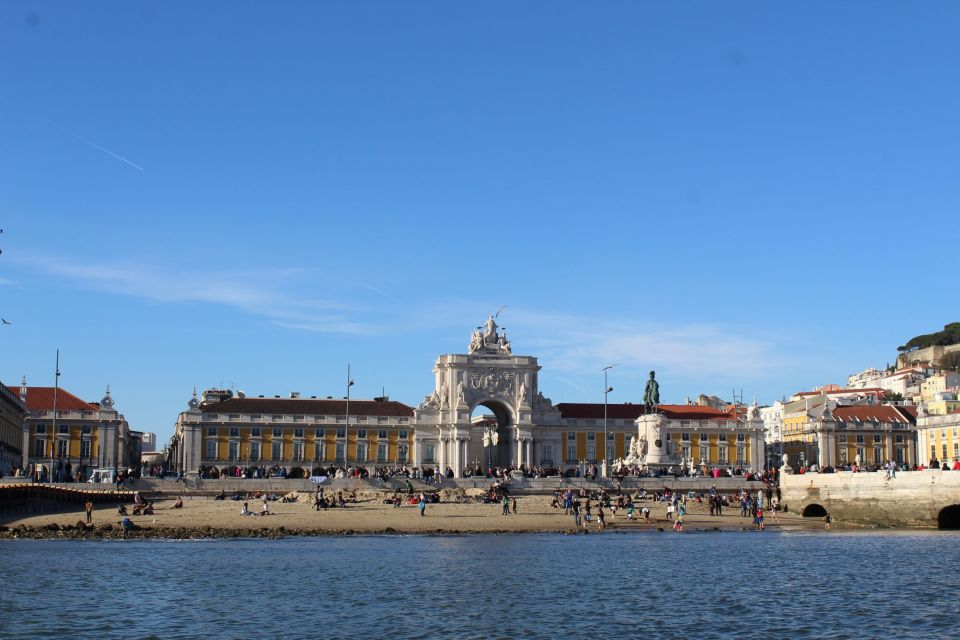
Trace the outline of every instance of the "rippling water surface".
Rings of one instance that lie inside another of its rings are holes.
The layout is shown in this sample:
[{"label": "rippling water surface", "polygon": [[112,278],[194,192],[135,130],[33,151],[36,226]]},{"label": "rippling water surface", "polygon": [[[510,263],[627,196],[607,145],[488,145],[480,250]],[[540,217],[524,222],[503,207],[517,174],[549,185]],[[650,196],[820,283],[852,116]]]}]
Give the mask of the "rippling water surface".
[{"label": "rippling water surface", "polygon": [[152,541],[0,541],[0,638],[353,638],[561,638],[634,638],[943,638],[960,610],[953,581],[960,568],[956,533],[829,534],[729,532],[725,533],[640,533],[584,536],[508,535],[313,538],[276,540]]}]

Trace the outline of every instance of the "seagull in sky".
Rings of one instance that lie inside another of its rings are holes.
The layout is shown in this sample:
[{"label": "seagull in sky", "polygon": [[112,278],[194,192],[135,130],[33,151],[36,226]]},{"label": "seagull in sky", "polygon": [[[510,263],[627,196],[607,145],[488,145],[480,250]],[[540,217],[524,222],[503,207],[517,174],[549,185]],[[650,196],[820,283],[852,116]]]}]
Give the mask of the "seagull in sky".
[{"label": "seagull in sky", "polygon": [[0,318],[0,322],[1,320],[4,325],[11,325],[12,323],[3,318]]}]

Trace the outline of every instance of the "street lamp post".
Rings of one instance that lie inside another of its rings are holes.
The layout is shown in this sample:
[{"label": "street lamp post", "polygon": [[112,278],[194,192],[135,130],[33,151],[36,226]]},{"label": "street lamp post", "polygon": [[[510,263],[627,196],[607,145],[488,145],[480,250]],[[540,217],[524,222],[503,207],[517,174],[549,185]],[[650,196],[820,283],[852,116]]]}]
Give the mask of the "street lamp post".
[{"label": "street lamp post", "polygon": [[601,469],[603,478],[608,479],[608,462],[607,458],[608,452],[608,435],[607,431],[608,427],[608,394],[614,389],[608,383],[608,371],[619,365],[615,364],[611,364],[603,368],[604,378],[604,415],[603,460]]},{"label": "street lamp post", "polygon": [[351,365],[348,364],[346,388],[346,407],[345,430],[344,455],[344,467],[345,473],[348,466],[349,440],[349,429],[350,407],[350,390],[354,383],[351,377]]}]

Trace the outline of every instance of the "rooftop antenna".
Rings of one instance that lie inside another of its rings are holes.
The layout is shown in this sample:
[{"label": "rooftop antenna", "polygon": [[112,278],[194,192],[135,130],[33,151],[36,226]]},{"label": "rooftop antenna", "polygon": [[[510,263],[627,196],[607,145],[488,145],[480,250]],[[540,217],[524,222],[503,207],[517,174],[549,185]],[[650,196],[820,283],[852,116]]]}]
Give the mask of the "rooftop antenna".
[{"label": "rooftop antenna", "polygon": [[735,388],[733,391],[733,402],[734,406],[741,406],[743,398],[743,393],[742,389],[740,390],[739,397]]}]

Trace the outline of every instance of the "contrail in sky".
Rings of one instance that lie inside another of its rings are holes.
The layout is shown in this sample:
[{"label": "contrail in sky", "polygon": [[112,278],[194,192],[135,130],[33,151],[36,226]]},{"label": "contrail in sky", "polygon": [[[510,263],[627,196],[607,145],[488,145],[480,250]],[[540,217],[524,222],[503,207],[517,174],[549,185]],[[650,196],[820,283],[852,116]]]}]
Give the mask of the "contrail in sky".
[{"label": "contrail in sky", "polygon": [[75,138],[97,149],[102,151],[142,172],[144,168],[116,153],[97,144],[92,141],[81,136],[62,127],[59,127],[62,131]]},{"label": "contrail in sky", "polygon": [[387,298],[396,303],[401,304],[401,301],[389,294],[377,288],[370,284],[364,284],[365,287]]}]

